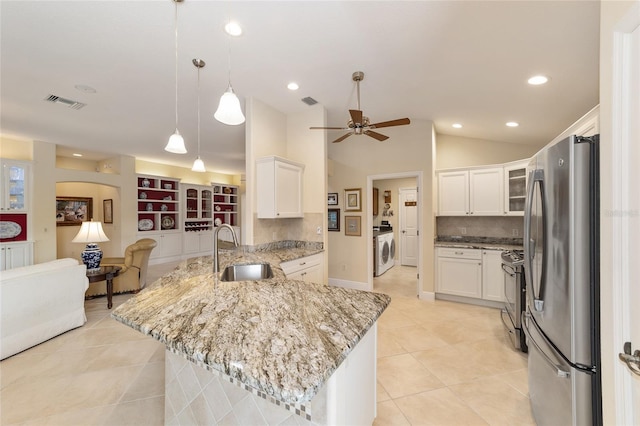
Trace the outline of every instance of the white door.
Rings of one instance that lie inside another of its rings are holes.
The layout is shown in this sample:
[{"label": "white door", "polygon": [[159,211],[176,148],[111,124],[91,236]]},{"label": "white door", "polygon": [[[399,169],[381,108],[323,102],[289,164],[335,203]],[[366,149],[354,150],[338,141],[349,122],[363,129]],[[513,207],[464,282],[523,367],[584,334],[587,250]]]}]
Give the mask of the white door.
[{"label": "white door", "polygon": [[[633,182],[629,187],[629,204],[627,212],[640,212],[640,192],[636,186],[640,179],[640,173],[637,166],[640,162],[640,147],[638,143],[640,136],[640,94],[640,27],[636,27],[630,37],[630,54],[629,93],[634,95],[629,98],[629,113],[626,120],[625,127],[629,130],[628,145],[631,151],[630,159],[632,159],[629,169],[630,173],[628,182]],[[637,266],[640,256],[638,256],[637,243],[640,236],[640,221],[637,215],[626,223],[629,227],[629,245],[628,249],[629,257],[626,267],[628,272],[624,274],[623,289],[629,296],[623,300],[625,305],[623,309],[628,316],[628,323],[623,325],[623,329],[627,328],[632,353],[640,349],[640,286],[637,279]],[[640,425],[640,361],[631,365],[637,373],[633,375],[629,369],[629,380],[631,384],[632,400],[630,417],[634,425]]]},{"label": "white door", "polygon": [[[611,264],[611,277],[603,276],[604,297],[611,300],[609,318],[603,316],[603,363],[613,363],[612,378],[608,391],[610,400],[614,404],[615,422],[619,424],[640,425],[640,363],[630,363],[631,369],[619,358],[609,356],[622,352],[624,343],[629,341],[632,353],[640,349],[640,289],[638,283],[637,265],[640,257],[637,247],[640,234],[640,194],[637,184],[640,180],[640,147],[638,143],[640,136],[640,125],[638,119],[640,112],[640,2],[636,2],[614,32],[612,93],[611,140],[602,142],[606,152],[611,156],[610,179],[605,176],[604,183],[610,182],[610,186],[603,186],[602,190],[612,193],[600,193],[606,204],[602,216],[603,232],[601,236],[605,243],[601,255],[607,259],[606,265]],[[632,369],[638,370],[634,375]]]},{"label": "white door", "polygon": [[399,189],[400,230],[399,234],[400,240],[400,248],[401,265],[412,266],[417,266],[418,248],[418,223],[417,190],[414,188],[403,189]]}]

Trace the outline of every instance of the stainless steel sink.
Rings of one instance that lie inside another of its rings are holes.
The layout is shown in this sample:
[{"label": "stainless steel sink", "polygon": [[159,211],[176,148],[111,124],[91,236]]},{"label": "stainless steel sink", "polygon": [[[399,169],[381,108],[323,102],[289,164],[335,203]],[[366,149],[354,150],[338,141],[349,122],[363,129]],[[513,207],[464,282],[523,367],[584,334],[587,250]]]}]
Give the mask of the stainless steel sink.
[{"label": "stainless steel sink", "polygon": [[269,263],[257,263],[255,264],[231,265],[226,267],[222,273],[220,279],[222,281],[234,281],[257,280],[268,279],[273,277],[273,272]]}]

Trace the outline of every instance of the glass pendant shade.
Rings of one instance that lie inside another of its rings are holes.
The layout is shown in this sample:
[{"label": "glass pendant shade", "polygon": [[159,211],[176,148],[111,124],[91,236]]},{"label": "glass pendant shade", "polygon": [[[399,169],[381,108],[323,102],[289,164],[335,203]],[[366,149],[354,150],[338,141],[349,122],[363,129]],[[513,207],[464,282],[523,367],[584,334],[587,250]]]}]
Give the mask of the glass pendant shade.
[{"label": "glass pendant shade", "polygon": [[204,167],[204,163],[201,159],[199,155],[194,162],[191,170],[195,172],[206,172],[205,165]]},{"label": "glass pendant shade", "polygon": [[227,125],[238,125],[245,122],[245,117],[242,112],[239,100],[233,91],[233,90],[230,84],[227,90],[221,97],[218,108],[214,115],[215,119]]},{"label": "glass pendant shade", "polygon": [[171,135],[165,148],[164,149],[169,152],[179,154],[183,154],[188,153],[185,146],[183,137],[182,137],[179,132],[176,128],[175,134]]}]

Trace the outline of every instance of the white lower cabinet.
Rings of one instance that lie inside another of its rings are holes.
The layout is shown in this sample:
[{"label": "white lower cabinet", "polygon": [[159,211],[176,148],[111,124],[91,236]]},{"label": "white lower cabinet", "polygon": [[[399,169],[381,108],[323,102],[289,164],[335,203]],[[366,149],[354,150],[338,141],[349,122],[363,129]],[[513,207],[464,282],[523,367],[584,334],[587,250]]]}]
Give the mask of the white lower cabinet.
[{"label": "white lower cabinet", "polygon": [[15,243],[6,243],[0,244],[0,270],[5,270],[12,269],[24,266],[28,266],[33,264],[33,242],[17,242]]},{"label": "white lower cabinet", "polygon": [[190,255],[211,255],[213,248],[213,231],[190,231],[184,233],[183,242],[184,247],[183,254]]},{"label": "white lower cabinet", "polygon": [[501,250],[490,250],[468,249],[437,247],[436,252],[436,293],[499,302],[504,302],[504,278],[501,268]]},{"label": "white lower cabinet", "polygon": [[470,249],[462,249],[440,248],[437,250],[436,281],[436,291],[442,293],[460,296],[478,298],[482,298],[482,262],[480,250]]},{"label": "white lower cabinet", "polygon": [[282,263],[280,265],[288,280],[300,280],[305,282],[324,283],[324,257],[323,253],[318,253],[313,255]]},{"label": "white lower cabinet", "polygon": [[504,279],[505,275],[502,269],[502,263],[501,250],[482,250],[482,265],[483,271],[482,276],[483,286],[482,299],[502,302],[505,300],[504,289]]},{"label": "white lower cabinet", "polygon": [[149,238],[153,239],[157,242],[157,246],[152,251],[150,255],[150,260],[154,263],[158,263],[166,261],[175,260],[179,259],[182,255],[182,232],[146,232],[142,234],[138,234],[138,238]]}]

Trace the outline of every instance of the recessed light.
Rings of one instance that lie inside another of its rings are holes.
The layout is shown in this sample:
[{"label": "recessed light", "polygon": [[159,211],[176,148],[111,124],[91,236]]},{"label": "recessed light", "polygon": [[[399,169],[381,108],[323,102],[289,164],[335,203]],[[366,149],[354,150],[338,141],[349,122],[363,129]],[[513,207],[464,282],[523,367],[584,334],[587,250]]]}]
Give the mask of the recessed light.
[{"label": "recessed light", "polygon": [[238,23],[232,21],[228,23],[227,23],[224,28],[226,33],[232,36],[240,36],[242,33],[242,29]]},{"label": "recessed light", "polygon": [[519,125],[519,123],[515,122],[508,122],[507,121],[506,126],[511,127],[518,127]]},{"label": "recessed light", "polygon": [[456,123],[452,124],[453,129],[454,128],[457,128],[458,129],[463,127],[462,124],[458,123]]},{"label": "recessed light", "polygon": [[72,155],[75,157],[82,157],[83,155],[79,153],[73,153]]},{"label": "recessed light", "polygon": [[287,86],[288,89],[294,91],[299,89],[299,85],[298,84],[294,82],[290,82]]},{"label": "recessed light", "polygon": [[96,89],[92,87],[91,86],[78,84],[74,86],[76,89],[84,93],[96,93]]},{"label": "recessed light", "polygon": [[540,85],[544,84],[548,82],[549,78],[543,75],[538,75],[532,77],[528,79],[528,83],[531,85]]}]

